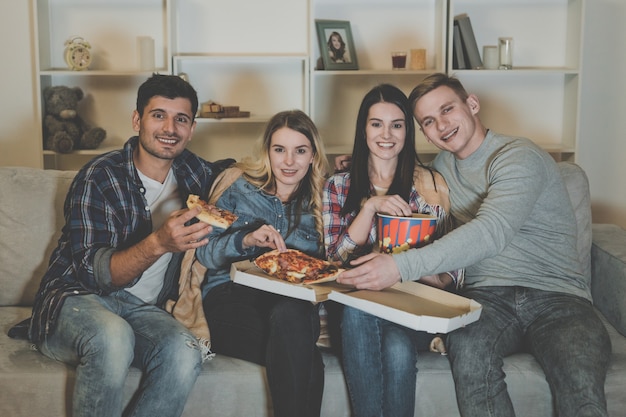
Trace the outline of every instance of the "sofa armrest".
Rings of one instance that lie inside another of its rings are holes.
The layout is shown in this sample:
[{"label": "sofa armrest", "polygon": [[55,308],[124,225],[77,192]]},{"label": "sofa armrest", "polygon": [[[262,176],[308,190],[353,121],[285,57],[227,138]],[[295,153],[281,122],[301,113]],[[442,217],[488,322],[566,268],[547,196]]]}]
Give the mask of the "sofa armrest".
[{"label": "sofa armrest", "polygon": [[626,231],[618,226],[610,224],[592,224],[591,270],[591,290],[595,306],[620,333],[626,336]]}]

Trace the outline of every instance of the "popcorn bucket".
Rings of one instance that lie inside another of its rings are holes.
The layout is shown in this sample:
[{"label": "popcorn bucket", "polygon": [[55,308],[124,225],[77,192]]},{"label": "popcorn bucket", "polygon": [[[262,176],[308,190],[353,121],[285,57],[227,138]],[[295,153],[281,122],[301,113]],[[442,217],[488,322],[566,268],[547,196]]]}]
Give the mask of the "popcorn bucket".
[{"label": "popcorn bucket", "polygon": [[378,218],[377,231],[379,248],[380,252],[387,253],[397,253],[409,249],[423,246],[430,242],[431,237],[434,233],[436,228],[437,218],[431,215],[414,213],[411,217],[404,217],[381,214],[377,214]]}]

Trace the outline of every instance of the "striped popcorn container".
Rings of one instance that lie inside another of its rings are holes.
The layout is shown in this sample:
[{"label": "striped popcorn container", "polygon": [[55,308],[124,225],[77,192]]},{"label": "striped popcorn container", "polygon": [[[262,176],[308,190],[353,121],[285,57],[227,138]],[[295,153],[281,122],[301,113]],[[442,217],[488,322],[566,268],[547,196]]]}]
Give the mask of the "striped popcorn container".
[{"label": "striped popcorn container", "polygon": [[397,253],[412,248],[423,246],[429,242],[436,229],[437,217],[429,215],[415,213],[410,217],[405,217],[377,214],[377,230],[379,250],[384,253]]}]

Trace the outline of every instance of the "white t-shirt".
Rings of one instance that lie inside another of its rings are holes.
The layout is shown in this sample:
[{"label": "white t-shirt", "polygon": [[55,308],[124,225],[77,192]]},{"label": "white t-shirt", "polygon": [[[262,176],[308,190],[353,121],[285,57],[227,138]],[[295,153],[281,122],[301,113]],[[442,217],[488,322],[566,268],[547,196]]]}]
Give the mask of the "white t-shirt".
[{"label": "white t-shirt", "polygon": [[387,191],[388,193],[389,188],[377,187],[379,186],[374,185],[375,194],[378,196],[386,195]]},{"label": "white t-shirt", "polygon": [[[182,201],[179,195],[177,181],[171,168],[163,184],[146,176],[138,170],[139,176],[145,188],[145,196],[151,212],[153,231],[158,229],[172,212],[182,207]],[[133,286],[126,290],[149,304],[155,303],[163,286],[164,278],[172,253],[167,253],[162,256],[144,272],[138,282]]]}]

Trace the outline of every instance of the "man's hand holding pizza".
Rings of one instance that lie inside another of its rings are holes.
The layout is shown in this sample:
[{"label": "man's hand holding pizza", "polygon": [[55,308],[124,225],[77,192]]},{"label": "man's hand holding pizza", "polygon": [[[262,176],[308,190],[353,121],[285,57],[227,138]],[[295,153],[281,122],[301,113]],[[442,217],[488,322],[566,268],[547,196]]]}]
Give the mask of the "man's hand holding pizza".
[{"label": "man's hand holding pizza", "polygon": [[[194,210],[199,209],[195,216],[202,222],[209,224],[216,227],[227,229],[237,220],[238,216],[229,211],[208,203],[196,195],[190,195],[187,200],[187,207]],[[270,225],[264,225],[253,231],[247,234],[243,239],[242,244],[243,248],[258,247],[265,247],[273,249],[277,249],[282,252],[286,250],[286,245],[282,236],[275,228]]]},{"label": "man's hand holding pizza", "polygon": [[211,226],[201,222],[187,225],[199,213],[199,209],[184,209],[173,212],[160,228],[138,243],[126,249],[118,251],[112,254],[110,265],[111,280],[113,285],[123,287],[145,271],[162,255],[169,252],[181,252],[199,247],[208,243],[207,235],[212,231]]},{"label": "man's hand holding pizza", "polygon": [[189,224],[191,220],[199,214],[200,209],[196,207],[191,209],[183,209],[172,212],[165,222],[158,230],[154,232],[164,252],[183,252],[189,249],[193,249],[207,244],[208,240],[207,236],[213,229],[211,226],[203,222],[196,222]]}]

